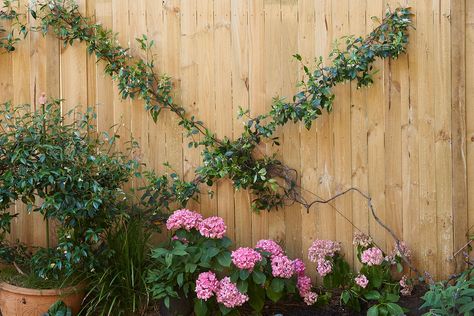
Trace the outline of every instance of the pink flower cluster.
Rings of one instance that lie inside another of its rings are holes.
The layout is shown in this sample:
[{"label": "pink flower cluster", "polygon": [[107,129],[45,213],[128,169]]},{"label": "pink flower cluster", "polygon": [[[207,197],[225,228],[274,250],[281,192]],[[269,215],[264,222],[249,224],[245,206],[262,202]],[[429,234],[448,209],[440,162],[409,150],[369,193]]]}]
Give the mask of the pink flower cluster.
[{"label": "pink flower cluster", "polygon": [[377,247],[373,247],[366,250],[362,252],[361,259],[362,263],[366,264],[370,266],[379,265],[383,262],[384,258],[382,251],[378,248]]},{"label": "pink flower cluster", "polygon": [[337,253],[341,251],[341,248],[340,243],[334,241],[328,240],[315,240],[311,246],[308,250],[308,257],[312,262],[316,262],[320,259],[323,259],[327,257],[332,257]]},{"label": "pink flower cluster", "polygon": [[217,302],[223,304],[225,307],[230,308],[241,306],[249,300],[248,296],[240,292],[235,284],[231,282],[229,277],[224,277],[220,282],[216,294]]},{"label": "pink flower cluster", "polygon": [[312,305],[317,301],[318,297],[316,293],[311,291],[312,286],[311,283],[311,279],[307,276],[303,275],[299,275],[301,276],[298,276],[297,284],[297,288],[301,297],[303,298],[305,303],[308,305]]},{"label": "pink flower cluster", "polygon": [[332,272],[332,263],[329,261],[323,258],[322,258],[317,261],[317,271],[320,276],[323,277]]},{"label": "pink flower cluster", "polygon": [[231,255],[232,261],[235,266],[240,269],[244,269],[252,271],[256,264],[262,260],[261,254],[257,251],[251,248],[245,247],[241,247],[236,250],[232,251]]},{"label": "pink flower cluster", "polygon": [[[166,223],[167,230],[173,230],[184,229],[187,231],[194,229],[198,230],[203,237],[215,239],[219,239],[223,238],[226,232],[227,228],[223,219],[220,217],[215,216],[204,219],[199,213],[186,209],[182,209],[174,212],[168,219]],[[176,238],[172,239],[176,241]]]},{"label": "pink flower cluster", "polygon": [[198,277],[196,281],[196,286],[195,291],[198,299],[207,300],[216,294],[217,303],[221,303],[228,308],[232,308],[240,306],[247,302],[249,298],[247,295],[243,294],[238,290],[236,285],[230,281],[230,277],[226,277],[219,281],[216,276],[213,272],[202,272]]},{"label": "pink flower cluster", "polygon": [[195,291],[197,295],[197,298],[208,301],[207,300],[210,298],[218,291],[219,281],[216,276],[213,272],[202,272],[204,273],[200,273],[196,281],[196,286]]},{"label": "pink flower cluster", "polygon": [[277,256],[285,254],[282,248],[279,244],[272,240],[259,240],[257,243],[255,248],[271,254],[271,256]]},{"label": "pink flower cluster", "polygon": [[366,248],[373,244],[373,242],[372,238],[364,233],[360,232],[357,232],[354,234],[353,243],[356,246],[360,246]]},{"label": "pink flower cluster", "polygon": [[272,274],[275,277],[286,278],[286,279],[290,278],[294,275],[295,271],[293,261],[288,258],[288,257],[284,255],[281,255],[277,256],[273,256],[271,260]]},{"label": "pink flower cluster", "polygon": [[171,230],[184,229],[188,231],[194,228],[195,229],[199,229],[199,226],[203,219],[202,215],[192,211],[186,209],[182,209],[174,212],[168,219],[166,223],[167,230]]},{"label": "pink flower cluster", "polygon": [[355,279],[355,283],[358,285],[362,288],[366,288],[369,282],[369,281],[365,275],[361,274],[359,274]]},{"label": "pink flower cluster", "polygon": [[413,290],[413,286],[409,281],[406,275],[405,274],[399,282],[401,289],[400,293],[404,296],[409,296],[411,295]]},{"label": "pink flower cluster", "polygon": [[226,232],[227,228],[224,221],[221,217],[214,216],[205,219],[200,223],[199,228],[200,234],[205,237],[215,239],[219,239],[223,238]]},{"label": "pink flower cluster", "polygon": [[310,292],[305,296],[304,297],[304,302],[308,305],[312,305],[316,303],[318,298],[318,294],[314,292]]},{"label": "pink flower cluster", "polygon": [[299,276],[305,275],[306,267],[304,263],[300,258],[293,260],[293,265],[295,273]]}]

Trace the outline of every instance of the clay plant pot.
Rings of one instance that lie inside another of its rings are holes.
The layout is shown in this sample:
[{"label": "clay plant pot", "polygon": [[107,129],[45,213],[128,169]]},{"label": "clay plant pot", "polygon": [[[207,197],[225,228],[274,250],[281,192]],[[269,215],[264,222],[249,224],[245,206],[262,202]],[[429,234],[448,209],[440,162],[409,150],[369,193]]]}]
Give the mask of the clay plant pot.
[{"label": "clay plant pot", "polygon": [[5,316],[41,316],[48,311],[52,304],[61,299],[67,306],[71,308],[74,316],[80,311],[82,302],[84,297],[84,290],[80,287],[72,287],[61,289],[41,290],[24,288],[15,286],[5,283],[0,283],[0,315]]}]

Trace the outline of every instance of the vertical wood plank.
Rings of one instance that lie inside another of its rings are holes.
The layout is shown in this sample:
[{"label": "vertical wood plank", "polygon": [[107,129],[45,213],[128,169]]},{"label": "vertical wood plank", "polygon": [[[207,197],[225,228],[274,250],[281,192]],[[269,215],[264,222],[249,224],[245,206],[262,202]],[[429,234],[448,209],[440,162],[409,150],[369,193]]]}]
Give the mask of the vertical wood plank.
[{"label": "vertical wood plank", "polygon": [[434,62],[434,54],[433,39],[435,32],[433,23],[434,19],[434,8],[427,2],[422,2],[417,7],[421,10],[417,10],[417,28],[415,41],[417,41],[417,57],[418,74],[424,74],[424,79],[418,81],[418,100],[417,104],[418,108],[419,132],[420,138],[424,140],[419,142],[419,164],[424,167],[419,169],[420,193],[420,249],[423,251],[419,254],[421,263],[425,270],[435,275],[437,274],[437,243],[432,242],[436,239],[437,226],[436,213],[436,176],[435,153],[434,106],[435,102],[433,92],[435,88],[434,81],[435,74],[432,66]]},{"label": "vertical wood plank", "polygon": [[[264,41],[265,49],[262,53],[264,57],[265,85],[265,104],[264,102],[265,113],[269,111],[273,98],[282,96],[282,88],[283,80],[281,64],[281,60],[282,52],[280,44],[281,35],[284,31],[282,25],[282,0],[265,0],[264,6],[265,14],[264,26],[265,36]],[[268,237],[282,243],[285,241],[285,216],[284,212],[278,211],[273,211],[268,214]],[[269,144],[265,144],[265,153],[268,154],[275,151]],[[282,137],[282,130],[277,130],[276,137]],[[281,151],[278,158],[281,159]]]},{"label": "vertical wood plank", "polygon": [[[231,5],[231,10],[232,14],[231,21],[231,29],[232,37],[231,41],[232,47],[232,99],[233,107],[232,111],[234,116],[233,133],[233,139],[239,138],[243,131],[243,120],[237,118],[237,114],[240,107],[248,111],[250,106],[249,79],[249,44],[250,39],[249,28],[249,1],[232,0]],[[235,218],[235,243],[242,246],[252,246],[252,216],[250,208],[250,195],[244,190],[240,190],[234,192]]]},{"label": "vertical wood plank", "polygon": [[[450,16],[449,22],[451,27],[445,26],[451,33],[451,41],[449,44],[451,56],[451,98],[452,110],[451,114],[452,142],[452,210],[454,241],[454,245],[453,252],[457,252],[465,243],[469,234],[468,217],[468,202],[469,198],[468,189],[468,160],[466,160],[467,148],[470,139],[466,138],[467,124],[471,123],[467,118],[466,95],[466,87],[473,88],[466,85],[466,58],[467,54],[466,47],[466,14],[469,14],[467,4],[473,1],[463,1],[451,1]],[[458,256],[455,260],[457,270],[464,268],[464,261],[462,256]],[[467,51],[472,54],[472,50]]]},{"label": "vertical wood plank", "polygon": [[[335,88],[334,92],[337,96],[335,100],[333,113],[331,115],[333,119],[333,132],[334,182],[334,194],[340,193],[351,186],[352,160],[351,153],[351,131],[350,127],[351,121],[350,90],[350,84],[345,83]],[[341,214],[334,212],[335,222],[335,234],[345,250],[345,257],[349,262],[353,262],[352,241],[353,230],[352,225],[353,216],[352,211],[352,200],[350,195],[346,195],[337,199],[334,204],[337,209]],[[349,1],[339,1],[333,0],[332,4],[333,22],[333,38],[339,38],[349,34]]]},{"label": "vertical wood plank", "polygon": [[[250,97],[250,115],[255,116],[266,113],[266,86],[265,81],[267,81],[265,64],[268,62],[264,54],[266,37],[265,30],[265,9],[264,0],[250,1],[249,14],[249,21],[250,43],[249,54],[250,58],[249,63],[250,87],[249,85]],[[257,240],[268,237],[268,227],[269,215],[266,211],[259,214],[252,213],[252,243],[255,244]]]},{"label": "vertical wood plank", "polygon": [[[324,112],[317,122],[317,130],[318,184],[318,188],[316,192],[318,196],[324,199],[331,197],[334,193],[334,160],[333,131],[334,119],[333,115]],[[321,30],[317,33],[316,43],[317,41],[316,56],[325,56],[322,58],[327,58],[332,48],[334,39],[333,35],[334,29],[333,12],[334,9],[332,0],[326,0],[316,7],[316,20],[318,25],[316,29]],[[332,204],[322,204],[315,207],[318,214],[318,228],[319,234],[313,238],[317,239],[327,239],[336,240],[336,229],[335,210]],[[326,64],[331,62],[325,59]]]},{"label": "vertical wood plank", "polygon": [[[313,58],[316,56],[316,30],[315,11],[316,5],[314,1],[310,0],[303,0],[298,2],[298,53],[303,57],[303,61],[310,66],[314,66]],[[301,126],[301,144],[300,148],[301,166],[301,186],[307,190],[316,193],[318,184],[317,177],[318,160],[317,157],[317,145],[315,141],[317,136],[317,123],[309,131]],[[308,259],[307,252],[317,234],[316,224],[318,216],[318,207],[316,206],[307,211],[302,209],[301,220],[301,236],[302,258],[309,268],[311,264]],[[298,80],[305,80],[303,69],[299,67]],[[308,273],[313,277],[315,276],[315,269],[308,269]]]},{"label": "vertical wood plank", "polygon": [[[358,89],[356,83],[352,83],[350,92],[351,104],[351,120],[350,124],[351,142],[352,187],[360,188],[363,192],[368,192],[368,176],[367,172],[368,166],[368,160],[367,153],[368,149],[367,138],[367,99],[366,97],[367,89]],[[350,30],[357,36],[365,36],[368,31],[366,28],[366,15],[367,5],[366,0],[350,1],[349,6],[350,15],[349,20]],[[354,232],[359,230],[367,234],[369,231],[369,214],[366,201],[357,194],[352,194],[352,208],[353,222],[355,226]],[[357,259],[353,256],[354,266],[358,268],[360,265]]]},{"label": "vertical wood plank", "polygon": [[[384,63],[379,60],[374,63],[374,68],[380,71],[374,75],[374,83],[367,91],[367,113],[368,131],[367,135],[368,147],[368,182],[369,192],[373,200],[374,207],[379,218],[386,223],[385,208],[385,153],[384,138],[385,108],[382,101],[384,97]],[[378,25],[371,18],[382,16],[383,8],[383,2],[376,0],[367,0],[367,28],[371,30]],[[384,248],[385,244],[385,230],[370,215],[369,224],[369,231],[377,245]]]},{"label": "vertical wood plank", "polygon": [[[105,62],[100,62],[95,64],[95,85],[94,89],[95,93],[95,104],[97,116],[97,128],[99,132],[106,132],[110,134],[112,126],[114,125],[114,116],[109,114],[113,112],[114,84],[109,76],[104,73]],[[95,0],[95,11],[97,22],[102,24],[103,28],[111,29],[113,25],[112,16],[112,0]]]},{"label": "vertical wood plank", "polygon": [[[233,125],[235,113],[233,109],[232,96],[232,56],[228,54],[232,51],[231,22],[231,0],[221,0],[219,1],[214,1],[214,55],[215,59],[214,64],[214,82],[213,87],[220,87],[215,89],[215,111],[214,115],[216,122],[216,131],[220,138],[232,138],[233,134]],[[231,181],[225,179],[217,184],[216,196],[217,204],[217,214],[225,220],[227,227],[227,236],[233,240],[235,239],[234,195],[234,191]]]},{"label": "vertical wood plank", "polygon": [[[465,106],[466,112],[466,116],[465,120],[466,124],[466,139],[467,143],[466,148],[466,162],[470,162],[474,161],[474,89],[467,88],[468,87],[474,87],[474,6],[474,2],[470,1],[466,2],[465,16],[466,38],[466,53],[465,57],[466,73],[466,95],[466,102]],[[467,200],[468,222],[468,234],[473,235],[472,227],[474,227],[474,165],[471,163],[467,163],[467,184],[468,196]]]},{"label": "vertical wood plank", "polygon": [[410,42],[408,48],[407,62],[406,67],[408,67],[408,80],[403,82],[401,86],[402,91],[409,90],[408,95],[408,102],[402,106],[401,113],[402,139],[401,149],[403,182],[402,187],[403,203],[402,207],[403,217],[403,239],[413,251],[412,261],[418,267],[420,248],[419,239],[418,237],[421,232],[419,222],[420,218],[419,207],[420,209],[419,170],[419,155],[418,114],[418,89],[416,88],[418,75],[418,62],[416,34],[417,24],[416,25],[418,5],[414,4],[412,8],[414,15],[414,24],[415,29],[410,29]]},{"label": "vertical wood plank", "polygon": [[[198,96],[197,85],[195,82],[198,77],[198,68],[197,57],[195,51],[198,46],[198,42],[196,32],[197,22],[196,9],[197,5],[196,0],[182,0],[180,5],[181,9],[181,29],[180,60],[181,88],[181,98],[183,107],[192,115],[199,115],[197,103]],[[185,180],[190,180],[194,175],[195,164],[200,161],[199,153],[195,150],[188,148],[187,144],[191,139],[183,139],[183,175]],[[192,200],[189,204],[189,207],[199,211],[199,204]]]},{"label": "vertical wood plank", "polygon": [[[198,76],[198,80],[193,82],[197,89],[197,99],[198,111],[194,112],[201,118],[207,127],[212,131],[216,131],[216,111],[214,81],[215,76],[214,65],[214,34],[215,30],[214,25],[214,0],[199,1],[197,6],[196,45],[194,53],[197,58]],[[209,194],[211,190],[215,195],[217,188],[217,183],[211,187],[204,187],[200,196],[201,202],[201,213],[206,217],[216,215],[217,211],[217,197]],[[195,162],[196,166],[201,163],[201,159]]]},{"label": "vertical wood plank", "polygon": [[[438,8],[435,8],[434,30],[436,30],[433,43],[434,49],[434,62],[440,67],[436,67],[434,92],[435,104],[434,126],[435,130],[436,196],[436,207],[437,229],[436,234],[438,246],[438,253],[437,268],[441,276],[447,277],[454,273],[453,250],[454,237],[453,218],[453,177],[453,169],[445,166],[452,166],[452,148],[451,111],[452,93],[451,86],[452,82],[451,55],[451,24],[450,20],[451,8],[451,1],[440,1]],[[460,170],[465,173],[463,168]]]},{"label": "vertical wood plank", "polygon": [[[281,5],[281,27],[282,31],[280,40],[281,54],[280,58],[282,82],[282,88],[281,95],[286,97],[291,101],[291,96],[295,94],[296,90],[298,73],[298,64],[292,56],[297,52],[298,46],[298,0],[282,0]],[[284,242],[288,255],[293,257],[302,255],[301,236],[293,232],[297,231],[301,231],[301,206],[297,204],[283,208],[284,222]],[[300,149],[301,145],[300,136],[300,132],[301,124],[290,124],[282,128],[282,144],[280,150],[282,154],[284,163],[297,170],[301,169]]]}]

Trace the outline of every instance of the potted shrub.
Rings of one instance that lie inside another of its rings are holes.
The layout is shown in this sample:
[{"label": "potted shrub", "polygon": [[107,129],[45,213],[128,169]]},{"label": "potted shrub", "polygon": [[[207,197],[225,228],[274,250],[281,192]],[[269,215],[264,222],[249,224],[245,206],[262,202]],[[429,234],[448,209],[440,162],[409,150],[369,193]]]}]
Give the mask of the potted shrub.
[{"label": "potted shrub", "polygon": [[[123,201],[126,197],[121,188],[135,172],[138,162],[129,158],[129,153],[119,153],[114,150],[117,135],[97,135],[92,124],[95,115],[89,111],[78,119],[74,119],[71,114],[61,115],[59,101],[48,102],[43,94],[39,101],[41,109],[35,110],[25,106],[13,108],[8,102],[0,107],[0,159],[0,253],[9,254],[1,257],[13,265],[17,273],[4,279],[0,286],[0,309],[4,316],[46,313],[51,304],[59,300],[70,306],[73,312],[77,313],[82,301],[83,291],[80,280],[85,279],[87,273],[95,270],[108,257],[103,235],[117,216],[124,212]],[[11,214],[8,207],[17,202],[24,203],[28,211],[42,214],[46,223],[47,247],[16,251],[4,239],[10,228],[10,224],[17,214]],[[50,243],[51,236],[50,223],[55,223],[57,244]]]}]

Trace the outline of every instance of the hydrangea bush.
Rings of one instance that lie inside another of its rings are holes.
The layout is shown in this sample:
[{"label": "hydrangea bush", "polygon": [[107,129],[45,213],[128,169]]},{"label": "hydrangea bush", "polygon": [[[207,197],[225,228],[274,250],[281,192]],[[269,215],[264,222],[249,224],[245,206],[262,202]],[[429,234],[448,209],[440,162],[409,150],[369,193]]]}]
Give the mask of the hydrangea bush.
[{"label": "hydrangea bush", "polygon": [[318,300],[318,294],[312,290],[311,279],[305,275],[306,267],[301,259],[290,259],[279,244],[272,240],[259,240],[254,248],[242,247],[230,251],[231,242],[225,235],[227,228],[222,218],[216,217],[203,218],[201,214],[185,209],[174,211],[165,224],[171,234],[166,244],[153,250],[152,256],[158,268],[149,271],[148,280],[152,296],[156,299],[164,300],[165,306],[169,307],[171,298],[194,299],[195,315],[211,315],[217,312],[227,314],[235,312],[244,305],[260,314],[266,300],[276,301],[291,296],[298,297],[310,306]]},{"label": "hydrangea bush", "polygon": [[167,243],[157,248],[152,251],[152,258],[156,267],[149,271],[147,279],[152,296],[156,299],[163,300],[166,306],[170,307],[170,298],[193,297],[196,286],[196,281],[200,276],[199,283],[203,286],[200,290],[204,298],[215,292],[217,280],[212,273],[201,275],[200,273],[211,270],[216,271],[222,271],[231,265],[231,254],[228,249],[232,242],[224,236],[227,228],[222,218],[218,217],[212,217],[205,219],[198,213],[183,208],[174,212],[167,220],[166,227],[172,234]]},{"label": "hydrangea bush", "polygon": [[362,307],[369,307],[368,315],[401,315],[405,312],[397,303],[401,295],[410,295],[413,285],[406,275],[398,282],[392,278],[392,271],[395,266],[399,272],[403,272],[402,257],[410,258],[410,251],[403,242],[397,242],[392,252],[388,256],[378,247],[369,236],[357,232],[354,237],[353,243],[356,248],[357,257],[362,265],[361,269],[356,273],[351,272],[349,265],[342,257],[340,243],[328,240],[318,240],[314,241],[308,252],[308,259],[316,264],[316,270],[323,280],[323,285],[329,290],[338,289],[342,290],[340,299],[343,304],[356,311],[361,311]]},{"label": "hydrangea bush", "polygon": [[354,236],[354,243],[358,258],[362,265],[359,271],[353,272],[341,253],[342,248],[340,243],[329,240],[315,240],[308,250],[308,259],[315,264],[316,271],[322,278],[327,293],[317,293],[313,288],[311,279],[306,273],[307,269],[301,258],[290,259],[280,245],[272,240],[259,240],[254,247],[241,247],[230,251],[231,242],[225,235],[227,228],[223,219],[215,216],[207,218],[193,211],[182,209],[174,212],[167,221],[166,226],[171,233],[168,242],[162,247],[154,249],[152,255],[158,268],[149,271],[148,280],[152,297],[163,300],[169,308],[171,298],[183,298],[189,301],[194,300],[194,311],[196,316],[220,314],[239,314],[240,308],[252,309],[255,314],[260,314],[266,301],[278,302],[283,299],[300,300],[309,305],[325,303],[333,293],[340,293],[341,303],[356,311],[368,308],[369,315],[402,315],[405,311],[397,304],[400,295],[410,295],[413,285],[406,275],[398,282],[392,278],[391,274],[394,267],[403,272],[402,257],[410,258],[410,252],[405,244],[401,242],[396,244],[393,251],[387,255],[378,247],[369,236],[359,233]]}]

